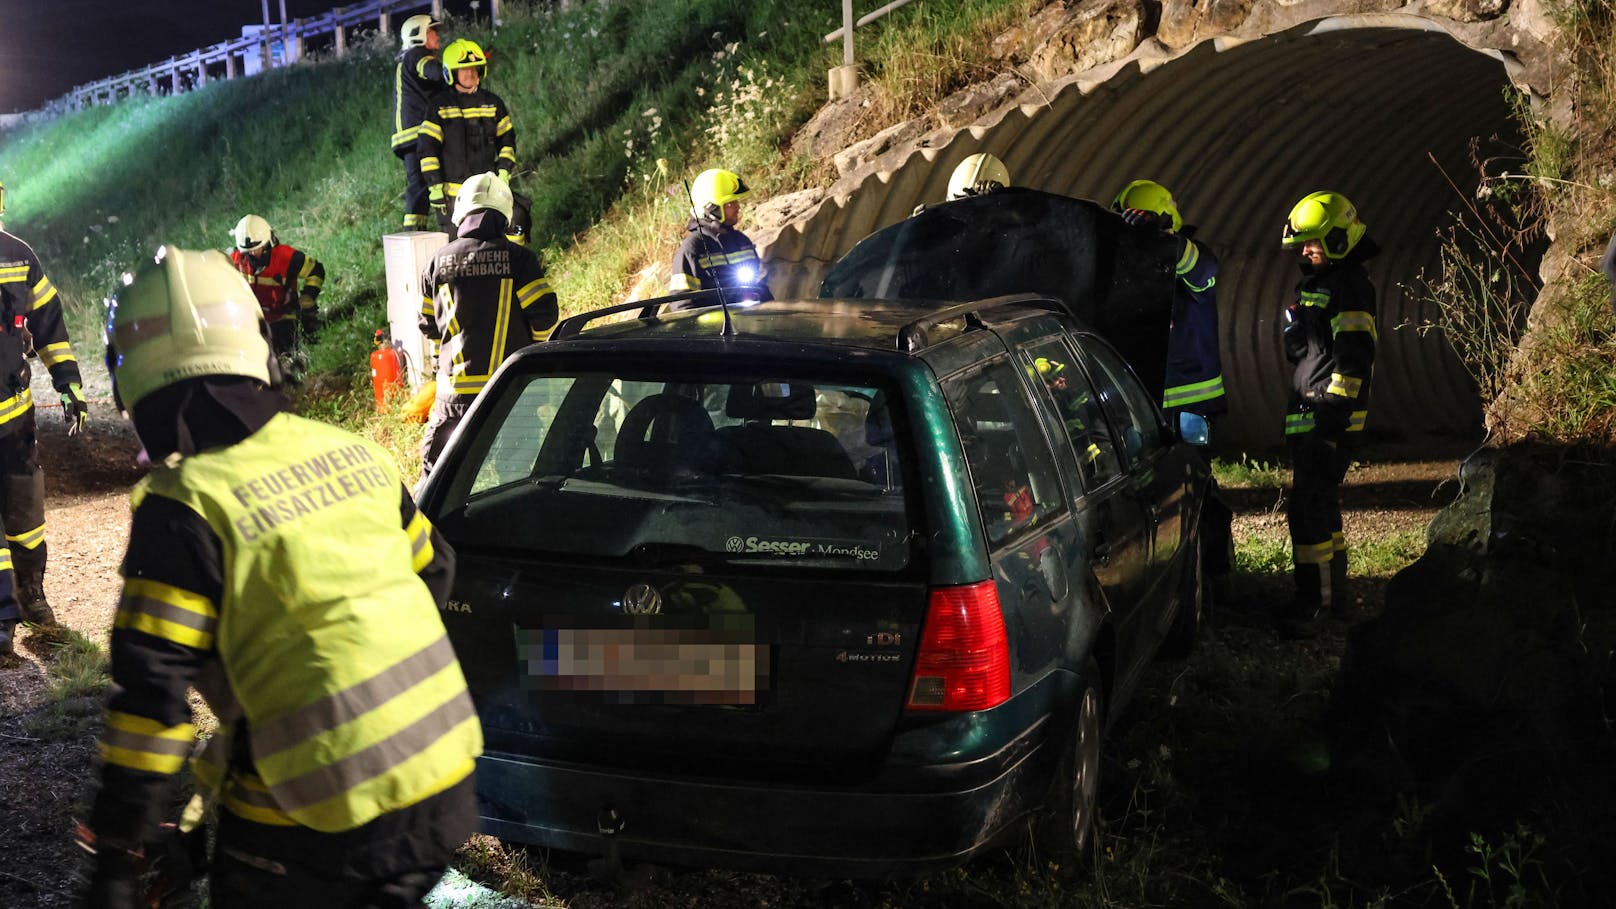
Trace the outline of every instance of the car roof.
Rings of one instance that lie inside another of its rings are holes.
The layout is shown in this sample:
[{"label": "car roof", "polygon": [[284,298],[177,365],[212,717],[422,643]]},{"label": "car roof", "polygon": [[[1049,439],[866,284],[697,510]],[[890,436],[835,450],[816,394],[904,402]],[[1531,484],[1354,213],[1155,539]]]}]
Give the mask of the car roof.
[{"label": "car roof", "polygon": [[[665,341],[677,346],[741,341],[775,341],[803,345],[858,348],[911,355],[962,333],[973,314],[981,322],[981,314],[991,311],[990,322],[1042,315],[1061,310],[1060,304],[1022,295],[964,304],[938,300],[822,299],[790,300],[706,306],[673,312],[659,306],[647,318],[640,304],[626,304],[568,319],[552,335],[552,343],[574,341]],[[615,312],[632,312],[638,309],[642,317],[590,325],[590,320]],[[729,323],[728,335],[725,328],[726,309]]]}]

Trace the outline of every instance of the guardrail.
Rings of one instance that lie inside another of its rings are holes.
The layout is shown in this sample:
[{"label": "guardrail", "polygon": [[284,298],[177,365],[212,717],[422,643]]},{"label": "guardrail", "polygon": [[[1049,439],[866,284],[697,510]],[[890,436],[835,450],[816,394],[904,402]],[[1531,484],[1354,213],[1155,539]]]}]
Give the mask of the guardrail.
[{"label": "guardrail", "polygon": [[[47,112],[58,112],[111,103],[138,94],[176,94],[198,88],[218,78],[231,79],[298,62],[307,52],[306,42],[329,37],[336,56],[347,53],[349,30],[374,22],[378,32],[391,34],[394,14],[429,9],[434,17],[442,17],[443,0],[370,0],[366,2],[337,7],[321,15],[278,24],[256,25],[257,31],[138,69],[76,87],[42,109]],[[502,0],[489,0],[490,13],[496,26],[500,21]]]},{"label": "guardrail", "polygon": [[855,62],[853,42],[854,30],[877,20],[891,12],[908,4],[911,0],[894,0],[854,21],[852,0],[842,0],[843,27],[825,35],[823,42],[829,44],[841,39],[843,46],[843,64],[829,71],[829,92],[831,100],[835,100],[851,96],[858,86],[858,72]]}]

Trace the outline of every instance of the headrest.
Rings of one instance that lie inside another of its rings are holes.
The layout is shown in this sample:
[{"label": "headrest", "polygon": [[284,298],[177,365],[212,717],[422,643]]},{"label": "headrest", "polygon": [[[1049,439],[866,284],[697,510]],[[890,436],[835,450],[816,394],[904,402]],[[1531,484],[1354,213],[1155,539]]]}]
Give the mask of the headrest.
[{"label": "headrest", "polygon": [[805,420],[814,418],[817,410],[815,390],[810,384],[782,382],[762,382],[732,386],[726,405],[726,413],[729,417],[745,420]]}]

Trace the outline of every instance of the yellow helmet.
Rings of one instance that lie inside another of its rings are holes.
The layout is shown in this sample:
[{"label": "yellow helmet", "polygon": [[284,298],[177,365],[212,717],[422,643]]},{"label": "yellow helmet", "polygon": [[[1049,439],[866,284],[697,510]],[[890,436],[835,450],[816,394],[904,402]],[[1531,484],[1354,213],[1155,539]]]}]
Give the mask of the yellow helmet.
[{"label": "yellow helmet", "polygon": [[441,22],[429,15],[420,14],[411,16],[404,20],[400,30],[401,43],[404,48],[418,47],[426,44],[428,32],[441,27]]},{"label": "yellow helmet", "polygon": [[483,68],[482,76],[486,77],[487,56],[481,47],[475,42],[461,37],[451,42],[442,52],[442,62],[447,83],[453,84],[455,80],[454,74],[457,70],[467,68]]},{"label": "yellow helmet", "polygon": [[1160,225],[1176,233],[1182,226],[1182,219],[1170,192],[1163,186],[1151,180],[1135,180],[1127,184],[1117,195],[1111,204],[1114,210],[1120,212],[1130,210],[1153,212],[1170,222],[1170,229],[1166,223]]},{"label": "yellow helmet", "polygon": [[1282,232],[1282,247],[1287,249],[1301,246],[1312,239],[1320,241],[1328,258],[1334,260],[1346,256],[1361,240],[1367,228],[1358,218],[1355,206],[1344,196],[1336,192],[1323,191],[1310,194],[1298,202],[1291,211]]},{"label": "yellow helmet", "polygon": [[233,228],[232,235],[236,248],[241,252],[256,255],[260,255],[277,245],[277,239],[268,222],[262,217],[253,214],[249,214],[242,217]]},{"label": "yellow helmet", "polygon": [[951,176],[947,192],[947,199],[951,201],[971,196],[984,194],[1010,185],[1010,177],[1004,164],[993,154],[977,153],[969,156],[956,167]]},{"label": "yellow helmet", "polygon": [[494,210],[503,215],[508,226],[512,220],[514,204],[513,195],[507,183],[493,172],[483,172],[470,177],[462,186],[457,196],[451,219],[457,227],[465,217],[477,210]]},{"label": "yellow helmet", "polygon": [[245,376],[271,385],[271,351],[267,339],[267,327],[258,301],[238,270],[218,250],[188,251],[165,245],[118,293],[112,301],[108,317],[111,372],[121,405],[130,410],[151,393],[182,380],[206,376]]},{"label": "yellow helmet", "polygon": [[727,170],[714,168],[704,171],[697,176],[691,187],[692,215],[699,220],[722,221],[722,207],[729,202],[742,200],[750,195],[750,190],[737,174]]}]

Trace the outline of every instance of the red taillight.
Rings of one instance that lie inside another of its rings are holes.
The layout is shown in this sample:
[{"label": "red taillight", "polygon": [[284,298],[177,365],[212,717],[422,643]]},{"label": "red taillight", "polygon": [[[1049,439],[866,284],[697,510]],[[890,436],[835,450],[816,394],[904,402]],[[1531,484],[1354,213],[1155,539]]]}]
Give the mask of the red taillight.
[{"label": "red taillight", "polygon": [[913,710],[964,711],[988,709],[1005,702],[1010,696],[1009,654],[1005,626],[994,582],[990,580],[964,586],[935,588],[931,591],[907,706]]}]

